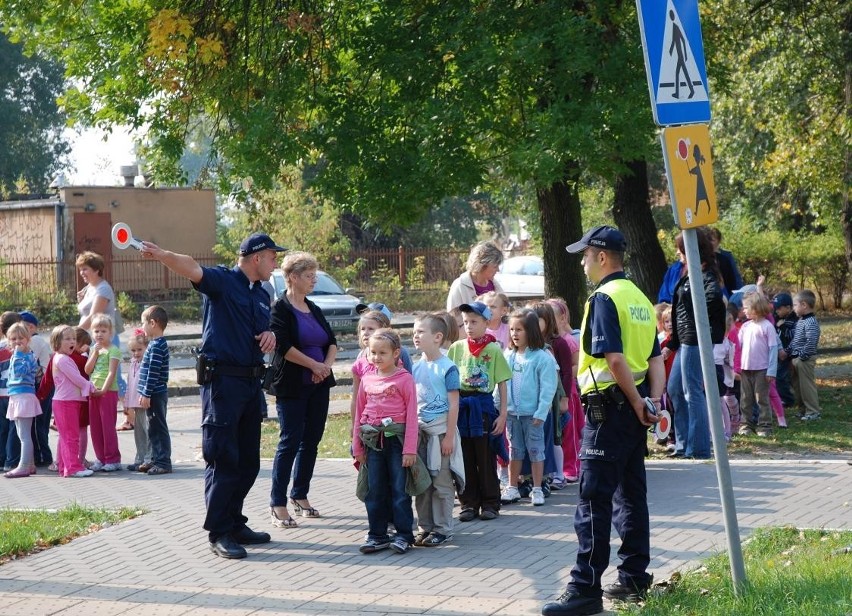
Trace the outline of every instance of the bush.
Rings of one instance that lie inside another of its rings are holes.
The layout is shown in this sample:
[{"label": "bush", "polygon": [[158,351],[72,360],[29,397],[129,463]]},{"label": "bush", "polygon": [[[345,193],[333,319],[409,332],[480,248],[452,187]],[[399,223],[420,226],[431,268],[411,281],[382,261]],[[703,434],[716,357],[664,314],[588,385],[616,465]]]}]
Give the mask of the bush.
[{"label": "bush", "polygon": [[767,293],[799,290],[810,287],[817,295],[821,309],[840,308],[849,282],[849,274],[845,259],[843,236],[838,225],[820,234],[799,234],[791,231],[761,230],[755,221],[737,220],[736,225],[720,226],[723,233],[723,246],[734,253],[745,283],[754,283],[760,274],[766,277],[765,285]]},{"label": "bush", "polygon": [[71,300],[66,294],[58,291],[49,294],[27,293],[29,300],[17,309],[22,310],[31,310],[39,319],[41,328],[51,327],[60,324],[76,325],[79,321],[79,314],[76,302]]},{"label": "bush", "polygon": [[123,321],[126,328],[132,326],[130,324],[139,323],[142,311],[142,307],[138,304],[125,292],[119,292],[117,296],[117,306]]},{"label": "bush", "polygon": [[373,289],[372,293],[376,295],[375,301],[379,301],[398,310],[401,305],[404,287],[400,282],[398,273],[390,269],[383,258],[379,263],[378,267],[371,273],[371,277]]}]

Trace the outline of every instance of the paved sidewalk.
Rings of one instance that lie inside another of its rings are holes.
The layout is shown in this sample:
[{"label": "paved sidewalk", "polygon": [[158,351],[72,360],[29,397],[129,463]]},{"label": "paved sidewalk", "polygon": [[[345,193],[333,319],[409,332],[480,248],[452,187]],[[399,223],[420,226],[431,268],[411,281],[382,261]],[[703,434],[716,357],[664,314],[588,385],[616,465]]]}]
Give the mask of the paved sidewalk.
[{"label": "paved sidewalk", "polygon": [[[577,495],[576,486],[554,493],[543,508],[522,504],[506,507],[497,521],[458,523],[452,543],[438,548],[416,548],[404,556],[387,552],[362,556],[357,549],[367,528],[363,504],[354,497],[355,472],[349,460],[322,460],[317,464],[310,502],[323,512],[322,519],[300,519],[298,529],[273,529],[267,518],[271,460],[263,461],[260,476],[245,506],[252,528],[272,532],[273,543],[249,547],[249,558],[239,561],[220,560],[210,553],[203,529],[203,464],[200,460],[199,405],[173,399],[170,412],[176,473],[154,478],[124,471],[81,479],[62,479],[47,471],[26,479],[0,480],[0,507],[59,508],[73,501],[89,505],[147,507],[149,514],[0,567],[0,613],[4,616],[79,615],[92,616],[236,616],[269,614],[486,614],[503,615],[538,614],[542,603],[561,593],[577,550],[572,521]],[[819,462],[739,462],[732,467],[742,536],[759,526],[791,524],[802,527],[852,528],[852,467],[843,460]],[[652,540],[652,570],[659,581],[726,545],[713,464],[665,461],[648,463]],[[120,442],[125,463],[133,456],[133,433],[121,433]],[[605,583],[614,578],[611,568]]]}]

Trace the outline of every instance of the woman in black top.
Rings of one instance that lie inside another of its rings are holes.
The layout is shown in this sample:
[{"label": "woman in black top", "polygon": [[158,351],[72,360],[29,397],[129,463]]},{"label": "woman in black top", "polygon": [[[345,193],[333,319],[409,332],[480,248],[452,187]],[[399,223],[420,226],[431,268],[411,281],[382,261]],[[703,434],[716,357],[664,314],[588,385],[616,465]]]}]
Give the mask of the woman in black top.
[{"label": "woman in black top", "polygon": [[[708,459],[712,456],[707,398],[704,387],[696,324],[689,277],[685,274],[677,284],[674,291],[671,311],[673,322],[672,336],[667,348],[676,353],[669,379],[668,390],[675,412],[676,450],[671,457],[687,457],[699,459]],[[715,256],[707,227],[696,229],[702,270],[702,279],[713,344],[721,343],[725,333],[726,313]],[[680,233],[676,239],[679,256],[685,255],[683,237]]]},{"label": "woman in black top", "polygon": [[329,389],[336,383],[331,369],[337,353],[336,339],[321,310],[306,297],[316,285],[318,262],[309,253],[297,252],[285,256],[282,267],[287,283],[287,292],[272,307],[271,330],[276,336],[276,349],[267,390],[275,396],[280,428],[280,437],[273,464],[270,514],[274,527],[289,528],[298,526],[287,510],[287,490],[292,474],[293,484],[289,497],[295,513],[307,517],[319,517],[320,513],[307,499],[316,460],[318,445],[323,435],[329,407]]}]

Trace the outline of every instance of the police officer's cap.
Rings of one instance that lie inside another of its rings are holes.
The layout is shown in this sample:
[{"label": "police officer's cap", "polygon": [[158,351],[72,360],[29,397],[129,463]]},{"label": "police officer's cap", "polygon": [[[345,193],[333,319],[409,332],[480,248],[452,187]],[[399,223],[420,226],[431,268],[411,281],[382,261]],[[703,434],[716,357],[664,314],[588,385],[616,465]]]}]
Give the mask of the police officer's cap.
[{"label": "police officer's cap", "polygon": [[239,256],[248,256],[266,250],[272,250],[276,252],[280,252],[287,251],[288,249],[277,245],[267,234],[259,233],[254,233],[249,236],[240,244]]},{"label": "police officer's cap", "polygon": [[601,225],[593,228],[586,232],[580,240],[566,247],[567,252],[574,254],[583,252],[587,248],[591,247],[618,252],[625,252],[627,245],[626,240],[623,234],[617,229],[611,226],[605,225]]}]

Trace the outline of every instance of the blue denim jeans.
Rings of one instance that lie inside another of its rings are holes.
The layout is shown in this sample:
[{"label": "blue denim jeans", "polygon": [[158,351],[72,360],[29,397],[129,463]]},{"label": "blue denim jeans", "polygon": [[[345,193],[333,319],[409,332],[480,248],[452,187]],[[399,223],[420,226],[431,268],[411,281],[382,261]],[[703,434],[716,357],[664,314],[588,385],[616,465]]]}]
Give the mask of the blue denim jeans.
[{"label": "blue denim jeans", "polygon": [[510,445],[510,460],[523,460],[528,453],[530,462],[543,462],[545,458],[545,448],[544,423],[534,426],[532,422],[534,416],[520,416],[508,414],[506,427]]},{"label": "blue denim jeans", "polygon": [[668,389],[675,411],[676,449],[688,457],[707,459],[711,456],[711,445],[707,404],[704,388],[699,347],[690,345],[681,345],[674,360],[668,385]]},{"label": "blue denim jeans", "polygon": [[172,470],[171,449],[171,443],[167,420],[167,409],[168,395],[166,391],[162,393],[153,394],[150,399],[150,407],[146,412],[148,420],[148,435],[151,457],[153,465],[168,470]]},{"label": "blue denim jeans", "polygon": [[273,462],[270,506],[287,506],[287,489],[292,476],[293,482],[290,497],[297,500],[307,499],[318,451],[318,445],[324,433],[329,405],[329,387],[321,384],[304,385],[300,397],[296,398],[277,397],[276,402],[280,430],[279,441]]},{"label": "blue denim jeans", "polygon": [[368,490],[365,502],[368,516],[369,528],[368,537],[379,541],[388,540],[388,523],[392,521],[398,536],[413,544],[414,538],[413,531],[414,519],[412,507],[412,498],[406,492],[407,469],[402,466],[402,443],[397,436],[382,438],[382,450],[367,449],[367,461]]}]

